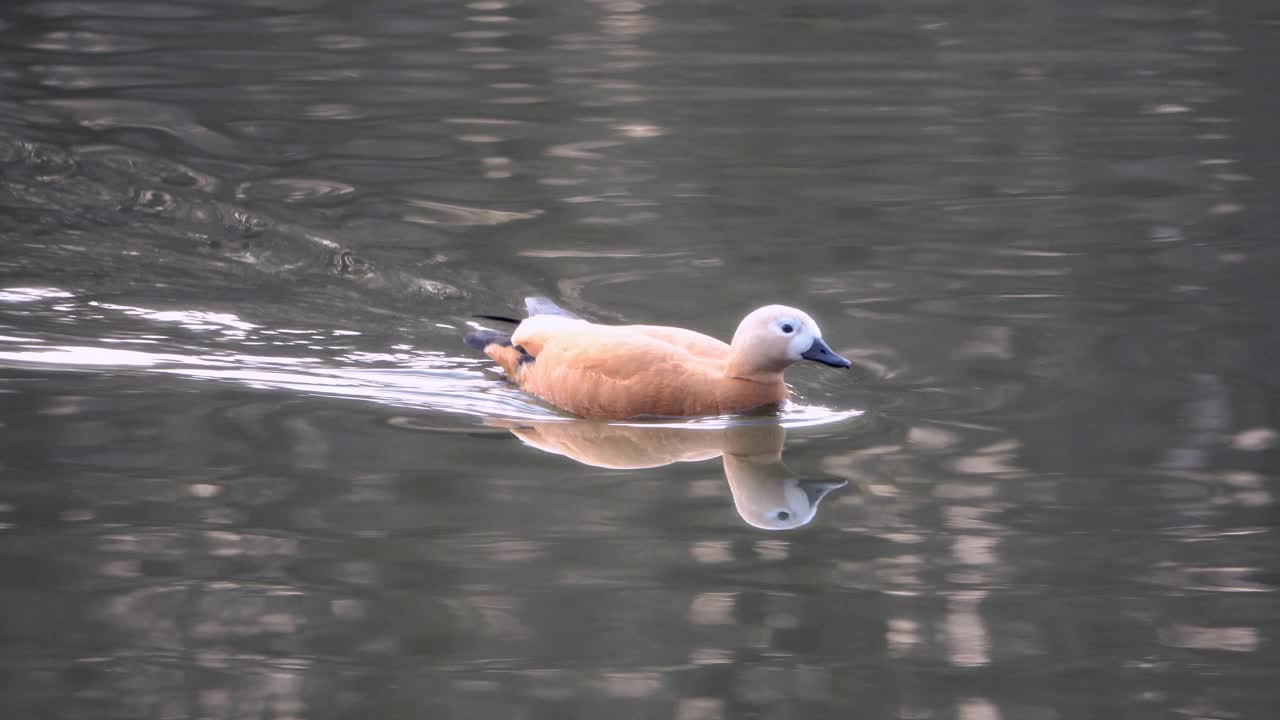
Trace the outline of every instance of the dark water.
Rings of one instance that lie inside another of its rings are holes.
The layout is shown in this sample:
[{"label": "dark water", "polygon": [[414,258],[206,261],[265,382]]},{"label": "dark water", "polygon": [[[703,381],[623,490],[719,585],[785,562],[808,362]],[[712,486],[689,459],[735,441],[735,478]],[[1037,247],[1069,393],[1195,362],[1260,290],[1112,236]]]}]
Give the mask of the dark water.
[{"label": "dark water", "polygon": [[[1280,544],[1275,540],[1279,413],[1276,310],[1280,10],[1265,2],[943,2],[584,0],[545,2],[10,0],[0,12],[0,672],[6,716],[37,718],[882,718],[1269,718],[1280,698]],[[681,324],[725,337],[749,308],[776,301],[807,308],[855,371],[800,367],[789,375],[801,401],[779,424],[612,429],[567,422],[509,388],[458,340],[473,312],[509,313],[534,292],[598,319]]]}]

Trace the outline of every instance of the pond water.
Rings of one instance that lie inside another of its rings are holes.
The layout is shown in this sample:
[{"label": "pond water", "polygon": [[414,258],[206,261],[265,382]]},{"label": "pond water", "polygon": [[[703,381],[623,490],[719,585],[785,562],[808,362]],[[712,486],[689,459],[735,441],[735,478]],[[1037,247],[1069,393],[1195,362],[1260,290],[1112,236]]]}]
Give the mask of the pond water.
[{"label": "pond water", "polygon": [[[1280,11],[1265,1],[908,2],[611,0],[430,2],[401,0],[11,0],[0,11],[0,684],[13,717],[176,718],[778,718],[1264,718],[1280,703],[1280,544],[1276,540],[1280,413],[1275,370],[1280,160],[1274,69],[1280,57]],[[513,314],[535,293],[597,320],[676,324],[727,338],[745,311],[773,301],[806,308],[854,368],[797,367],[788,375],[798,399],[782,417],[625,426],[576,422],[506,386],[492,364],[460,342],[476,313]]]}]

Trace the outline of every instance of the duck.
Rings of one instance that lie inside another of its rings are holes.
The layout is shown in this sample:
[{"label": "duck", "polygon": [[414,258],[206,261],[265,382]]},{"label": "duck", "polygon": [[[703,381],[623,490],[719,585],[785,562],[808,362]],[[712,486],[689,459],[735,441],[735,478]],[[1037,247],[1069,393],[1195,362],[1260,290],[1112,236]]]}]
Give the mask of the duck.
[{"label": "duck", "polygon": [[730,343],[680,327],[648,325],[610,325],[591,322],[542,297],[526,297],[527,318],[519,320],[489,314],[476,317],[517,324],[511,333],[482,328],[465,336],[464,341],[494,360],[517,387],[559,409],[580,417],[599,420],[720,416],[781,409],[791,394],[782,374],[792,363],[807,360],[838,368],[850,368],[851,362],[828,347],[816,322],[804,311],[783,305],[768,305],[754,310],[741,320]]},{"label": "duck", "polygon": [[792,474],[781,460],[786,431],[776,420],[756,419],[723,427],[677,427],[649,424],[620,424],[587,420],[557,421],[493,421],[489,424],[507,429],[529,447],[552,454],[563,456],[582,464],[612,470],[635,470],[661,467],[680,462],[704,462],[720,456],[737,515],[748,524],[761,530],[792,530],[808,524],[815,518],[820,501],[833,491],[846,486],[848,481],[833,479],[801,479]]}]

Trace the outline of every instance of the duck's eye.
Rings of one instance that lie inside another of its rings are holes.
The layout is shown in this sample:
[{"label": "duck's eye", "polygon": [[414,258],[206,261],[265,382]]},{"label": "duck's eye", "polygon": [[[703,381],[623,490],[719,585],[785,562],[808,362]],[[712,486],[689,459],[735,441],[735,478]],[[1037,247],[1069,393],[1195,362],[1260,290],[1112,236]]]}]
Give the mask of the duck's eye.
[{"label": "duck's eye", "polygon": [[776,516],[777,520],[782,521],[787,521],[790,517],[790,512],[783,510],[777,512]]},{"label": "duck's eye", "polygon": [[785,334],[790,334],[794,331],[794,327],[789,323],[783,323],[780,327],[781,332]]}]

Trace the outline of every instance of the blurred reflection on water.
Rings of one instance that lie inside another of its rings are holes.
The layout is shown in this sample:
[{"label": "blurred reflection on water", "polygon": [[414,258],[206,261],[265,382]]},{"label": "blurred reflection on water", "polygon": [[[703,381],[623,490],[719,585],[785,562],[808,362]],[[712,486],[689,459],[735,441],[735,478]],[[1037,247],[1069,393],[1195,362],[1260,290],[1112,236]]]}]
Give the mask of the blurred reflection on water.
[{"label": "blurred reflection on water", "polygon": [[784,427],[776,422],[746,421],[714,429],[609,424],[583,421],[579,422],[524,422],[512,424],[510,431],[526,444],[544,451],[564,456],[590,466],[609,469],[645,469],[665,466],[677,462],[698,462],[720,457],[737,512],[749,525],[768,530],[789,530],[808,524],[816,513],[820,502],[829,492],[847,484],[843,481],[796,478],[782,463],[782,453],[786,435]]},{"label": "blurred reflection on water", "polygon": [[[388,715],[553,718],[611,713],[690,720],[751,716],[952,718],[1267,717],[1278,698],[1277,472],[1276,193],[1280,188],[1273,81],[1280,14],[1266,2],[793,2],[267,0],[130,2],[23,0],[0,7],[0,607],[0,683],[16,716],[279,718]],[[776,300],[810,309],[858,366],[851,376],[795,372],[799,406],[775,425],[620,428],[569,422],[512,390],[459,341],[473,312],[503,312],[538,292],[599,318],[678,324],[726,337],[744,310]],[[792,532],[762,532],[784,507]]]}]

